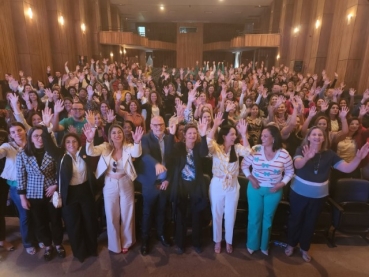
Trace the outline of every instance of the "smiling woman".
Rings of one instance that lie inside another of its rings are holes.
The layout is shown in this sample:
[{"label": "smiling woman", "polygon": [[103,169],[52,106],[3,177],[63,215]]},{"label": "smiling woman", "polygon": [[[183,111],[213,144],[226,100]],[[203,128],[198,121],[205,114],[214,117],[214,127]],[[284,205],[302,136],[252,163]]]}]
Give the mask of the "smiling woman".
[{"label": "smiling woman", "polygon": [[[192,220],[192,242],[196,252],[201,254],[201,213],[205,208],[207,204],[207,193],[202,168],[201,157],[206,157],[208,154],[208,149],[206,139],[207,122],[200,120],[197,128],[194,124],[187,124],[184,130],[184,136],[185,142],[181,141],[175,144],[168,170],[168,174],[172,174],[170,178],[171,190],[171,201],[173,202],[176,215],[176,222],[175,241],[177,248],[176,250],[178,254],[184,254],[185,239],[187,230],[186,217],[188,206],[191,210]],[[198,141],[198,135],[201,135],[201,142]]]},{"label": "smiling woman", "polygon": [[301,146],[297,149],[294,157],[295,177],[291,185],[290,202],[290,214],[288,226],[288,245],[285,252],[288,257],[293,254],[294,248],[299,242],[303,260],[309,262],[311,258],[308,252],[314,231],[315,223],[319,215],[328,194],[328,180],[332,167],[340,171],[347,173],[351,172],[357,168],[361,160],[369,153],[369,145],[367,142],[358,152],[354,159],[348,163],[344,161],[334,152],[328,148],[328,140],[327,133],[315,126],[309,130]]},{"label": "smiling woman", "polygon": [[108,141],[95,147],[93,141],[95,134],[95,128],[91,128],[90,124],[86,124],[83,129],[85,135],[87,139],[86,148],[87,154],[91,156],[101,156],[97,167],[96,174],[97,179],[105,173],[105,185],[103,189],[104,197],[105,210],[107,221],[108,245],[109,250],[116,253],[127,253],[130,247],[135,243],[134,220],[134,191],[133,182],[136,177],[136,172],[132,162],[132,158],[136,158],[140,156],[142,152],[141,145],[141,140],[143,133],[143,127],[137,127],[134,133],[132,132],[133,143],[129,142],[125,137],[123,128],[119,125],[114,124],[109,128],[108,135]]}]

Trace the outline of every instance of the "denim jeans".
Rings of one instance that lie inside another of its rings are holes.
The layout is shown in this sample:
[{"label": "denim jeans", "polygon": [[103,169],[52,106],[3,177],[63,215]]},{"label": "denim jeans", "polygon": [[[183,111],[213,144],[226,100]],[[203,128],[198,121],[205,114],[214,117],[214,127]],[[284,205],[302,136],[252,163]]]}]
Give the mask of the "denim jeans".
[{"label": "denim jeans", "polygon": [[16,206],[19,214],[19,219],[20,229],[22,240],[23,245],[25,248],[32,247],[33,245],[33,238],[34,238],[32,230],[30,226],[30,214],[29,210],[25,210],[22,206],[20,197],[17,192],[17,187],[11,186],[10,187],[10,196],[12,200]]}]

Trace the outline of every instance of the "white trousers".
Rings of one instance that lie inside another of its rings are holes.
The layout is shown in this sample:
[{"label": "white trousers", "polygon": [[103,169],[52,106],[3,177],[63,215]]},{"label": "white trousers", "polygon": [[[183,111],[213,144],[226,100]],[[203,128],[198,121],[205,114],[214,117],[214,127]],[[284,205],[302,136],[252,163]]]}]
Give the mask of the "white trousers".
[{"label": "white trousers", "polygon": [[108,177],[105,178],[105,185],[103,189],[105,210],[107,225],[108,249],[113,252],[120,253],[123,248],[128,248],[136,242],[135,233],[134,191],[133,183],[128,176],[124,176],[123,178],[115,179]]},{"label": "white trousers", "polygon": [[209,191],[209,195],[211,203],[212,216],[213,222],[213,241],[216,243],[221,242],[222,238],[222,224],[223,216],[224,214],[225,235],[225,239],[227,244],[232,244],[233,236],[233,232],[236,215],[239,196],[239,192],[240,186],[238,183],[237,177],[233,178],[232,182],[232,186],[224,190],[220,179],[216,177],[213,177],[210,186]]}]

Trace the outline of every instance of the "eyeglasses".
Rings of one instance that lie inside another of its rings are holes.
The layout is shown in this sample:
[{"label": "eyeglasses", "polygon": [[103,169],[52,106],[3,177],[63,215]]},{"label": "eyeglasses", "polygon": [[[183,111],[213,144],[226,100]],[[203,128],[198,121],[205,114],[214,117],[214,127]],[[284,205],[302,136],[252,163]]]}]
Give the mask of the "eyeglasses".
[{"label": "eyeglasses", "polygon": [[153,127],[158,128],[159,127],[163,127],[164,125],[164,123],[160,123],[162,124],[151,124]]},{"label": "eyeglasses", "polygon": [[113,168],[112,170],[115,174],[117,171],[117,163],[115,160],[113,163]]},{"label": "eyeglasses", "polygon": [[34,134],[36,135],[32,135],[32,138],[36,139],[36,140],[42,137],[42,135]]},{"label": "eyeglasses", "polygon": [[84,111],[84,109],[82,108],[72,108],[73,111]]}]

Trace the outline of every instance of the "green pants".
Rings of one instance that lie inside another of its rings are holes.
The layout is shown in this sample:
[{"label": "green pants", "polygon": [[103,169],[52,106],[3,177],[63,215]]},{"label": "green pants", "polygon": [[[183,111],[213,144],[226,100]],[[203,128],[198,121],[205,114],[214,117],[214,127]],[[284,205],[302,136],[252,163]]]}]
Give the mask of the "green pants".
[{"label": "green pants", "polygon": [[253,188],[250,182],[249,182],[247,190],[248,205],[249,209],[248,218],[247,244],[247,248],[254,250],[268,250],[268,248],[272,224],[274,215],[278,205],[282,197],[282,188],[276,192],[271,192],[269,187],[261,187],[258,189]]}]

